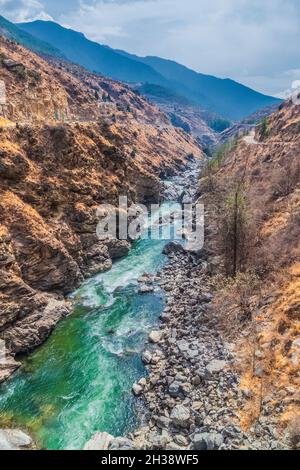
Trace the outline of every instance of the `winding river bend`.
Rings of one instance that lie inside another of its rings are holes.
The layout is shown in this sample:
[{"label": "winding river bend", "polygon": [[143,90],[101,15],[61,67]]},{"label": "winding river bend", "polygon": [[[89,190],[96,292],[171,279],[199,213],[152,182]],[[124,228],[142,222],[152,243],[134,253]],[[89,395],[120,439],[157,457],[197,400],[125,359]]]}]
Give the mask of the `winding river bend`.
[{"label": "winding river bend", "polygon": [[[138,294],[138,278],[145,273],[154,273],[161,269],[167,258],[161,252],[167,240],[142,240],[137,241],[128,256],[114,263],[113,268],[108,272],[100,274],[86,282],[74,295],[75,307],[73,314],[60,324],[45,344],[23,361],[23,366],[14,376],[0,388],[0,427],[19,427],[28,431],[36,440],[40,448],[51,449],[81,449],[96,431],[106,431],[116,436],[121,436],[135,428],[135,401],[131,392],[132,384],[147,374],[140,357],[149,332],[154,328],[165,303],[161,291],[143,295]],[[163,209],[164,213],[171,212],[170,204],[168,202]]]}]

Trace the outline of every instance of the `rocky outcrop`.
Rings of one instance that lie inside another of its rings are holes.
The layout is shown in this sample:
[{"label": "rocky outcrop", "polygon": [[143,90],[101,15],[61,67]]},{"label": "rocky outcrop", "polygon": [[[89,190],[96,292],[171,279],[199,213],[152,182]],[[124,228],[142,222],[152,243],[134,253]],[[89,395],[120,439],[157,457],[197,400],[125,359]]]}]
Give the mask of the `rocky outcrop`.
[{"label": "rocky outcrop", "polygon": [[93,451],[114,450],[120,451],[129,450],[136,450],[134,447],[134,443],[129,439],[122,437],[115,438],[111,435],[105,432],[98,432],[92,437],[90,441],[88,441],[83,450]]},{"label": "rocky outcrop", "polygon": [[33,442],[30,436],[26,435],[23,431],[16,429],[5,429],[0,431],[0,450],[26,450],[32,446]]}]

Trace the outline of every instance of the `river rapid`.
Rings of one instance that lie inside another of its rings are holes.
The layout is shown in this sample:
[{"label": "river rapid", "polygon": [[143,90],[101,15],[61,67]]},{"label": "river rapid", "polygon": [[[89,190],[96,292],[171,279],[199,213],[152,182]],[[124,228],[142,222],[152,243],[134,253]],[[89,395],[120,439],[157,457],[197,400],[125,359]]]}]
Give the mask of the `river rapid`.
[{"label": "river rapid", "polygon": [[[150,331],[156,328],[159,321],[159,316],[164,307],[164,299],[162,291],[157,287],[154,292],[142,295],[138,291],[138,279],[145,273],[156,274],[168,260],[161,252],[168,240],[141,239],[134,244],[128,256],[115,262],[111,270],[100,274],[87,281],[72,296],[74,300],[74,312],[57,326],[54,332],[44,345],[23,360],[22,367],[14,376],[0,387],[0,428],[20,428],[28,432],[35,440],[39,448],[54,450],[73,449],[81,449],[96,431],[106,431],[115,436],[122,436],[133,430],[137,426],[136,417],[138,404],[132,393],[132,385],[147,374],[141,359],[141,353],[144,348]],[[165,203],[162,208],[162,215],[168,215],[172,209],[172,203]],[[174,183],[178,189],[183,182],[177,179]],[[172,190],[170,183],[165,186]]]}]

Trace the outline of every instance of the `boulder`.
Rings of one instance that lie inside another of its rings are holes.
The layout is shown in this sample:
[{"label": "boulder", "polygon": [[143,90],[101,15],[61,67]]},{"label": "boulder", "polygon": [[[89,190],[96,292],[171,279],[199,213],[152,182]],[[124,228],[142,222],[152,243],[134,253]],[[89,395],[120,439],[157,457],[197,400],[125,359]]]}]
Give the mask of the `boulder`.
[{"label": "boulder", "polygon": [[199,259],[200,258],[202,258],[205,254],[204,247],[203,249],[202,243],[197,242],[193,241],[188,241],[188,242],[185,246],[185,252],[190,254],[194,256]]},{"label": "boulder", "polygon": [[182,405],[176,405],[173,409],[170,416],[172,424],[177,427],[186,428],[190,427],[191,421],[191,417],[189,409]]},{"label": "boulder", "polygon": [[201,433],[195,435],[192,441],[192,446],[194,450],[201,450],[199,451],[208,450],[216,450],[220,448],[224,441],[223,437],[221,434],[215,433]]},{"label": "boulder", "polygon": [[88,441],[84,448],[84,450],[98,451],[104,450],[108,450],[111,443],[114,439],[115,438],[111,435],[105,432],[98,432],[90,439],[92,440]]},{"label": "boulder", "polygon": [[139,291],[138,289],[139,294],[145,294],[154,292],[154,286],[152,285],[142,285],[139,289]]},{"label": "boulder", "polygon": [[119,451],[124,450],[135,450],[134,442],[129,439],[122,437],[117,437],[119,438],[114,438],[109,445],[109,450],[115,450]]},{"label": "boulder", "polygon": [[6,348],[5,345],[4,341],[0,340],[0,383],[4,381],[14,373],[21,365],[21,363],[17,362],[9,353]]},{"label": "boulder", "polygon": [[140,396],[143,390],[143,387],[142,386],[138,384],[134,384],[132,388],[132,390],[135,396]]},{"label": "boulder", "polygon": [[222,360],[213,360],[206,366],[205,371],[205,375],[207,379],[212,378],[216,375],[217,375],[225,369],[227,365],[226,361]]},{"label": "boulder", "polygon": [[30,436],[29,436],[22,431],[17,429],[5,429],[0,431],[0,450],[20,450],[23,448],[29,447],[33,442]]},{"label": "boulder", "polygon": [[128,255],[129,251],[130,251],[131,245],[128,241],[125,240],[111,239],[107,244],[109,254],[112,259],[117,259]]},{"label": "boulder", "polygon": [[152,331],[149,336],[149,340],[150,342],[155,344],[160,342],[162,334],[160,331]]},{"label": "boulder", "polygon": [[185,251],[184,247],[179,242],[175,241],[171,241],[165,246],[163,250],[163,254],[168,256],[174,253],[184,253]]},{"label": "boulder", "polygon": [[151,363],[152,361],[152,356],[150,352],[146,350],[142,354],[142,359],[143,363],[147,365]]}]

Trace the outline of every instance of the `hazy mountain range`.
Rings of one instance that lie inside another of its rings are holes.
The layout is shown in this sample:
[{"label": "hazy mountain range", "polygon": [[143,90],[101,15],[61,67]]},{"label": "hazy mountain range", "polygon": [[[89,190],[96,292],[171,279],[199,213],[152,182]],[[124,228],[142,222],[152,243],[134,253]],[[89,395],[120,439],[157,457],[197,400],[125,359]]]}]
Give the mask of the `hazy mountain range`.
[{"label": "hazy mountain range", "polygon": [[152,90],[159,90],[160,98],[162,94],[169,100],[176,95],[176,102],[180,101],[205,108],[231,120],[240,120],[261,108],[280,102],[277,98],[264,95],[234,81],[230,79],[220,79],[213,76],[201,74],[175,62],[157,57],[140,57],[96,43],[87,39],[82,33],[71,30],[49,21],[37,21],[15,25],[0,16],[0,32],[6,35],[37,52],[63,57],[88,69],[120,81],[141,85],[146,84],[157,85]]}]

